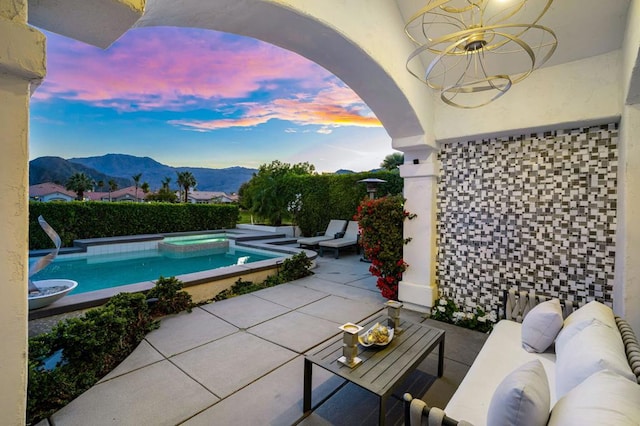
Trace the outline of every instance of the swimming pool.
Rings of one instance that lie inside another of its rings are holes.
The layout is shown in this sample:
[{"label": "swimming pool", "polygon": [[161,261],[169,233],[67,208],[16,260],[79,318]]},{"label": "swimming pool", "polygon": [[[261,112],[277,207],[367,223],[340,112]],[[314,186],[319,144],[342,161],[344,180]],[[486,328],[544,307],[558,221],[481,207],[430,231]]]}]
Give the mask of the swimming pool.
[{"label": "swimming pool", "polygon": [[[78,282],[78,286],[69,294],[75,294],[116,287],[158,279],[161,276],[167,277],[221,268],[233,265],[249,263],[285,256],[280,253],[271,253],[263,251],[231,247],[221,254],[218,250],[208,250],[192,251],[182,256],[178,256],[171,252],[164,252],[158,249],[112,254],[59,256],[48,267],[31,277],[33,281],[58,278],[70,279]],[[30,263],[38,260],[33,258]]]}]

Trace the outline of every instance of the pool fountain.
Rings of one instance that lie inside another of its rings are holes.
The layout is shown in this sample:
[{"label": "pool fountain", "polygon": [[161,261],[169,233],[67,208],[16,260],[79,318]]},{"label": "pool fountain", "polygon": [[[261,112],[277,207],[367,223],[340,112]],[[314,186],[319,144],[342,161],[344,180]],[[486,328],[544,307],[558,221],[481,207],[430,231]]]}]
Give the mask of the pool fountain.
[{"label": "pool fountain", "polygon": [[32,281],[30,277],[48,266],[58,254],[61,244],[61,240],[59,236],[51,226],[46,222],[42,216],[38,216],[38,221],[41,227],[54,243],[55,247],[52,252],[40,259],[30,267],[28,277],[28,298],[29,310],[41,308],[50,304],[63,297],[78,285],[76,281],[65,279],[55,279]]}]

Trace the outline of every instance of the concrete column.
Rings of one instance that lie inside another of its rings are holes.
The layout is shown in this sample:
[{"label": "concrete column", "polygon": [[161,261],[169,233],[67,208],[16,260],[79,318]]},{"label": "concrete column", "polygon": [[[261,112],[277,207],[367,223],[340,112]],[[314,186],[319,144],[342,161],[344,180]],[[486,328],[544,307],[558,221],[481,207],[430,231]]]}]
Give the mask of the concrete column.
[{"label": "concrete column", "polygon": [[0,0],[0,138],[2,153],[0,157],[0,209],[2,216],[0,223],[0,280],[2,292],[0,299],[0,334],[2,338],[0,351],[0,425],[16,425],[25,424],[27,372],[27,324],[28,316],[27,301],[28,237],[28,151],[29,99],[32,84],[42,79],[45,73],[45,38],[41,33],[27,26],[27,0]]},{"label": "concrete column", "polygon": [[634,106],[625,106],[621,121],[620,132],[618,186],[618,207],[617,214],[615,279],[613,299],[614,312],[628,321],[636,334],[640,335],[640,264],[638,260],[640,253],[640,227],[637,219],[640,214],[640,105]]},{"label": "concrete column", "polygon": [[439,167],[435,148],[426,145],[420,148],[414,147],[410,150],[405,151],[405,164],[399,167],[401,175],[404,179],[405,211],[418,215],[415,218],[404,222],[404,238],[411,238],[410,242],[404,246],[403,258],[409,266],[403,275],[403,279],[399,285],[399,298],[408,308],[423,312],[429,311],[438,295],[435,278],[436,268],[436,203],[437,181],[439,173]]}]

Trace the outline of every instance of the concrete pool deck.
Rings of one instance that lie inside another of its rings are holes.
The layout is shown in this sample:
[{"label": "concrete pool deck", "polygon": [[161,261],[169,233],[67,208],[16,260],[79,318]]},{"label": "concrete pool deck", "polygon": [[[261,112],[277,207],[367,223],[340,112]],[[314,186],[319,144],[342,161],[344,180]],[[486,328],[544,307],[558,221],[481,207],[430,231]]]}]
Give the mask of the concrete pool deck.
[{"label": "concrete pool deck", "polygon": [[[113,371],[93,387],[40,425],[259,425],[368,425],[377,423],[377,400],[374,396],[314,366],[313,404],[323,403],[306,418],[302,413],[303,354],[338,333],[338,326],[348,321],[359,322],[379,312],[384,302],[368,269],[369,264],[361,262],[356,254],[350,254],[338,259],[318,257],[315,275],[261,291],[196,308],[192,313],[184,313],[163,319],[160,328],[148,334],[136,350]],[[403,317],[447,330],[444,377],[436,380],[437,350],[429,356],[398,392],[410,391],[433,405],[443,407],[457,387],[486,339],[485,334],[425,319],[420,313],[403,310]],[[388,424],[402,424],[401,402],[391,399],[387,418]]]}]

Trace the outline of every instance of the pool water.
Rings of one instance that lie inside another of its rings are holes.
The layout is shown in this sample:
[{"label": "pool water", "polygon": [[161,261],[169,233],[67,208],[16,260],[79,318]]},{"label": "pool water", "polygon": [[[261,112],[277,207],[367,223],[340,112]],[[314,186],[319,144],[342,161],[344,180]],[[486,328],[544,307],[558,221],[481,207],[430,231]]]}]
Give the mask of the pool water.
[{"label": "pool water", "polygon": [[71,259],[66,259],[62,256],[58,257],[46,268],[31,277],[34,281],[39,280],[59,278],[70,279],[78,282],[78,286],[68,294],[76,294],[158,279],[161,276],[167,277],[219,268],[234,265],[254,262],[283,256],[278,254],[259,253],[236,249],[232,252],[218,253],[214,251],[206,250],[185,256],[174,257],[169,253],[163,253],[156,250],[142,251],[128,253],[97,255]]}]

